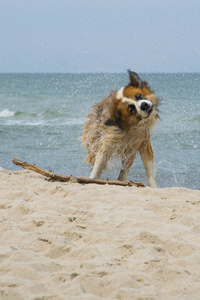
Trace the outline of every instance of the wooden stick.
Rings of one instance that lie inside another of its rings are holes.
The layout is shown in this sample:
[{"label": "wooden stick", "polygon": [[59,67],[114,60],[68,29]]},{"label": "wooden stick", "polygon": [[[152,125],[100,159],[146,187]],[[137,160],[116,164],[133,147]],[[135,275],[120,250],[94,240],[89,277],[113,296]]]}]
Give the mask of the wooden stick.
[{"label": "wooden stick", "polygon": [[126,186],[130,186],[142,187],[146,186],[142,183],[135,183],[131,181],[127,181],[111,180],[107,180],[93,179],[82,177],[78,177],[63,175],[54,173],[50,171],[44,169],[32,164],[27,163],[22,161],[17,158],[14,158],[13,161],[14,164],[20,166],[25,169],[27,169],[38,173],[49,178],[53,181],[58,181],[65,182],[72,181],[84,184],[89,184],[89,183],[105,185],[106,184],[111,185]]}]

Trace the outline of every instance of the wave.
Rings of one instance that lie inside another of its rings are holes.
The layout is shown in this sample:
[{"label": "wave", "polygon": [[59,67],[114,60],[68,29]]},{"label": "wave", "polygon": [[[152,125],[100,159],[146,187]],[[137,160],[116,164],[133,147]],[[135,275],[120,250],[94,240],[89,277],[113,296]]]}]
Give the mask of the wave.
[{"label": "wave", "polygon": [[0,118],[9,118],[13,117],[16,113],[16,112],[8,110],[10,109],[5,109],[1,111],[0,112]]},{"label": "wave", "polygon": [[59,120],[60,119],[54,120],[44,120],[26,119],[21,119],[23,120],[17,119],[9,119],[5,122],[0,122],[0,125],[5,126],[34,126],[38,127],[42,126],[42,127],[46,126],[53,127],[68,126],[66,127],[75,126],[81,126],[81,128],[84,124],[85,119],[77,119]]},{"label": "wave", "polygon": [[24,111],[12,111],[8,109],[3,109],[5,110],[0,111],[0,118],[8,118],[12,117],[21,118],[36,118],[40,117],[38,118],[52,119],[66,117],[66,113],[64,113],[60,111],[54,111],[48,110],[36,112]]},{"label": "wave", "polygon": [[85,121],[85,118],[77,118],[69,115],[68,113],[59,111],[46,110],[38,112],[22,111],[12,111],[8,109],[3,109],[5,110],[0,111],[0,115],[1,125],[10,125],[37,126],[60,126],[67,125],[65,126],[83,125]]}]

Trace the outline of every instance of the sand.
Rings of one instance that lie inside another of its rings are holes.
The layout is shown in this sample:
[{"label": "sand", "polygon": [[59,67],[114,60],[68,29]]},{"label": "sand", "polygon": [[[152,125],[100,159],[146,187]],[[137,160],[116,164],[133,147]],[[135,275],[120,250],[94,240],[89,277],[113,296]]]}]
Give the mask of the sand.
[{"label": "sand", "polygon": [[200,299],[200,191],[178,188],[171,188],[159,189],[128,187],[89,185],[82,185],[74,183],[47,182],[44,177],[30,171],[8,171],[0,168],[0,299],[19,300],[47,300],[78,299],[82,300],[118,299],[133,300],[174,299],[183,300]]}]

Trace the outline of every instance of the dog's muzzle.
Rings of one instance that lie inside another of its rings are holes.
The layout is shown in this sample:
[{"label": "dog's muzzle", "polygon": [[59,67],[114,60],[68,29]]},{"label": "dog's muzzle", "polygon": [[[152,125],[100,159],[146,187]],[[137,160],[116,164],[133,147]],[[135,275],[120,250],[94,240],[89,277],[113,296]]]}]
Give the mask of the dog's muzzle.
[{"label": "dog's muzzle", "polygon": [[140,100],[139,102],[141,103],[138,103],[141,111],[142,111],[142,113],[147,115],[148,116],[152,113],[153,109],[153,103],[149,100]]}]

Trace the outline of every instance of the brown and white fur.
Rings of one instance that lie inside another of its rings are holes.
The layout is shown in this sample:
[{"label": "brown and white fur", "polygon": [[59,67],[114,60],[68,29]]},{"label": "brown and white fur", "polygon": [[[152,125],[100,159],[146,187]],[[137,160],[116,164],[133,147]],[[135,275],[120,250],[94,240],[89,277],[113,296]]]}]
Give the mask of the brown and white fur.
[{"label": "brown and white fur", "polygon": [[149,187],[156,187],[156,183],[154,173],[154,155],[151,144],[150,135],[150,131],[154,126],[159,117],[157,108],[159,100],[155,95],[146,82],[141,80],[137,73],[129,71],[130,81],[128,85],[116,91],[111,92],[110,95],[101,102],[94,105],[90,113],[83,129],[84,133],[81,138],[84,146],[88,154],[86,160],[93,165],[93,169],[89,178],[100,178],[102,172],[106,169],[108,161],[115,156],[120,157],[122,162],[122,167],[118,179],[123,181],[127,180],[129,170],[133,163],[138,152],[140,153],[146,172]]}]

